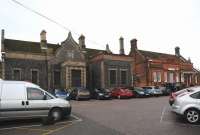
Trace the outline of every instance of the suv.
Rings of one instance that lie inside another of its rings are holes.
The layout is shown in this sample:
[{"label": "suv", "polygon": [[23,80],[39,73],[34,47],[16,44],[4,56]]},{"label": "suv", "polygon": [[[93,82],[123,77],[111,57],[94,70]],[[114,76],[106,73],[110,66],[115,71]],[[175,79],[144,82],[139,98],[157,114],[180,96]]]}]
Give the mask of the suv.
[{"label": "suv", "polygon": [[192,88],[186,88],[188,89],[184,92],[181,92],[183,93],[177,95],[172,106],[172,111],[183,116],[188,122],[193,124],[198,122],[200,118],[200,87],[190,87]]}]

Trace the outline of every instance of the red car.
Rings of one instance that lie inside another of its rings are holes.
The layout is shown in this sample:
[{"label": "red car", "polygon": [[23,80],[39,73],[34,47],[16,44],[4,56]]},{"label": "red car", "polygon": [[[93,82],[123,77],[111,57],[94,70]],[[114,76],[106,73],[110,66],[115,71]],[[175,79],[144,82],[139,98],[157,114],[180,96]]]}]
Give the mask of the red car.
[{"label": "red car", "polygon": [[134,96],[133,94],[129,89],[120,87],[121,88],[114,88],[111,93],[111,96],[114,98],[119,98],[117,99],[126,98],[130,98]]}]

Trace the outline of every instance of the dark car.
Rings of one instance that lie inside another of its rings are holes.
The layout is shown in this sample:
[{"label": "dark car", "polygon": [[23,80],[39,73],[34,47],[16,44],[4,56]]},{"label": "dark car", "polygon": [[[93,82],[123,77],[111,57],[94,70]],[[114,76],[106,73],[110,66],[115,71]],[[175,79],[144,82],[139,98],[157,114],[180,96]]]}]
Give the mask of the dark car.
[{"label": "dark car", "polygon": [[78,87],[76,88],[72,88],[71,93],[70,95],[72,99],[77,100],[84,99],[88,99],[89,101],[90,97],[90,93],[89,90],[85,89],[87,88]]},{"label": "dark car", "polygon": [[70,100],[70,94],[67,90],[61,89],[55,89],[54,94],[56,97],[61,98],[66,100]]},{"label": "dark car", "polygon": [[146,94],[143,88],[137,87],[130,87],[127,89],[131,90],[135,98],[136,97],[143,97],[148,96],[147,92]]},{"label": "dark car", "polygon": [[94,98],[99,100],[100,99],[112,99],[111,95],[111,91],[108,89],[98,88],[97,90],[97,87],[94,91],[93,98],[94,96]]}]

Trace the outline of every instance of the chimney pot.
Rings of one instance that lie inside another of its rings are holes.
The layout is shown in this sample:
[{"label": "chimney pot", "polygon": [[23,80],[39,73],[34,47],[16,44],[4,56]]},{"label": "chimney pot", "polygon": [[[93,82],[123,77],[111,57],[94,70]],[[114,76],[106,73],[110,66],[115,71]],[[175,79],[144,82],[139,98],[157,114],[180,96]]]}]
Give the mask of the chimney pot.
[{"label": "chimney pot", "polygon": [[180,49],[177,45],[177,47],[175,47],[175,54],[176,56],[180,56]]},{"label": "chimney pot", "polygon": [[137,51],[137,39],[133,39],[130,41],[131,47],[130,54],[135,52],[136,49]]},{"label": "chimney pot", "polygon": [[42,30],[40,34],[40,40],[42,41],[46,41],[46,31],[44,30]]},{"label": "chimney pot", "polygon": [[79,44],[82,49],[86,48],[85,41],[85,36],[81,34],[81,36],[79,38]]},{"label": "chimney pot", "polygon": [[120,52],[119,50],[120,55],[124,55],[124,38],[122,37],[121,36],[119,40],[120,44]]}]

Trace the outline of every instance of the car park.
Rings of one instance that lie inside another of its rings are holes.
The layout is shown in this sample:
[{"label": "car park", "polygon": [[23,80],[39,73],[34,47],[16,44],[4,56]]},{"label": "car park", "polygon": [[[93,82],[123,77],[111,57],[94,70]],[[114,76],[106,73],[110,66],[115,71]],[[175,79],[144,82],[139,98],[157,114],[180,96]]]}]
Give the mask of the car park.
[{"label": "car park", "polygon": [[111,92],[109,89],[98,88],[97,90],[97,88],[95,89],[94,90],[93,96],[94,98],[99,100],[100,99],[112,99]]},{"label": "car park", "polygon": [[129,89],[122,87],[117,87],[119,88],[114,88],[111,93],[112,97],[115,98],[121,99],[122,98],[130,98],[134,96],[132,92],[132,91],[129,90]]},{"label": "car park", "polygon": [[160,90],[158,86],[144,86],[146,87],[141,87],[144,89],[149,92],[150,96],[161,96],[163,94],[161,90]]},{"label": "car park", "polygon": [[19,81],[8,81],[0,80],[0,120],[5,120],[27,118],[42,118],[46,120],[44,121],[58,121],[62,119],[63,117],[68,116],[71,114],[71,106],[69,102],[65,100],[57,98],[48,92],[39,87],[39,86],[29,82]]},{"label": "car park", "polygon": [[180,115],[184,116],[185,119],[190,123],[194,124],[198,122],[199,122],[200,118],[200,87],[193,87],[181,91],[176,97],[173,104],[172,105],[172,111]]},{"label": "car park", "polygon": [[145,97],[146,95],[146,94],[143,88],[137,87],[130,87],[127,89],[131,90],[135,98],[136,97]]},{"label": "car park", "polygon": [[91,96],[89,90],[85,88],[81,87],[76,87],[78,88],[72,88],[70,95],[72,99],[77,100],[84,99],[89,100]]},{"label": "car park", "polygon": [[66,90],[62,89],[55,89],[54,94],[56,97],[67,100],[70,100],[70,92]]}]

